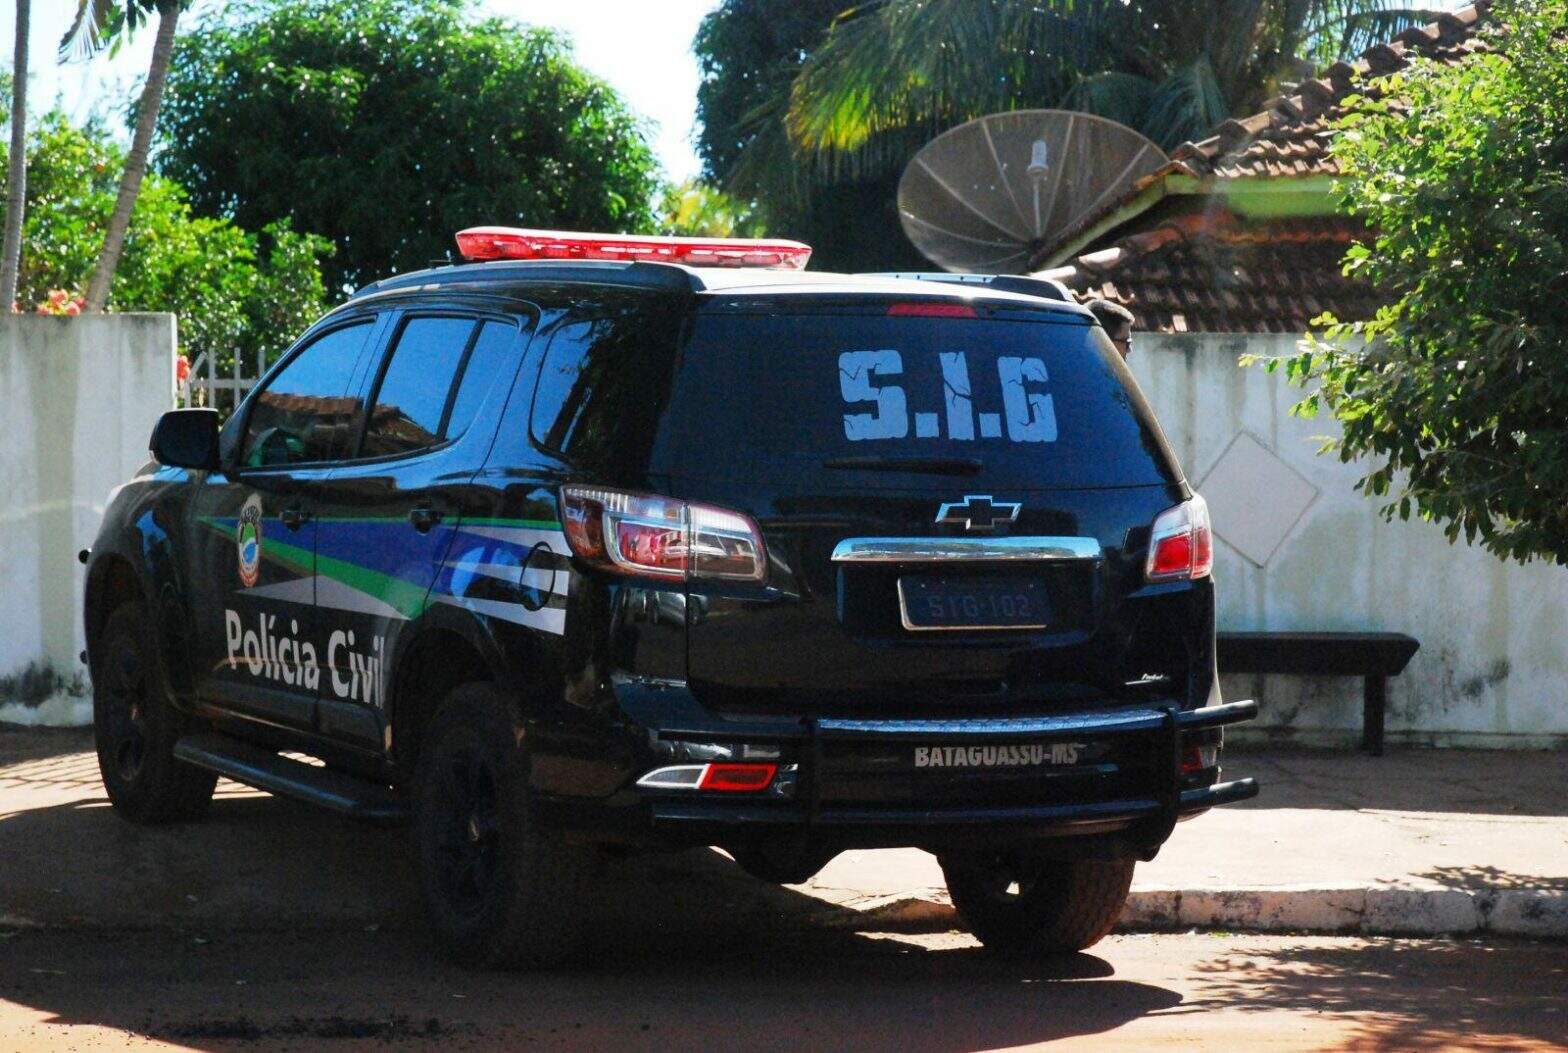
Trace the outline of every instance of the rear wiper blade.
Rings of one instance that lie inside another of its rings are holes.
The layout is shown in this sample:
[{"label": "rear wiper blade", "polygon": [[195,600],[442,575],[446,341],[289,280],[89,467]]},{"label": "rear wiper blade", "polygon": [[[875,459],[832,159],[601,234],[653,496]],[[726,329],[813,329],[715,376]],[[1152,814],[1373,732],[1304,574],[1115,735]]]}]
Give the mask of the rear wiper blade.
[{"label": "rear wiper blade", "polygon": [[892,471],[947,475],[972,475],[980,473],[985,464],[977,458],[951,457],[929,457],[853,456],[831,458],[824,461],[824,467],[835,470]]}]

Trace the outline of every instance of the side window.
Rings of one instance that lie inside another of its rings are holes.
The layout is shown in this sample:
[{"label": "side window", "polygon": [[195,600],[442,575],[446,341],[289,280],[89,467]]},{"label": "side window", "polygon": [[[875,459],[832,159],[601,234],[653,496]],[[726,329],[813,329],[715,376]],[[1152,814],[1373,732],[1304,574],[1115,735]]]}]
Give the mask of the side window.
[{"label": "side window", "polygon": [[483,403],[485,398],[498,379],[509,383],[515,373],[514,349],[518,330],[513,324],[497,321],[485,321],[466,361],[443,435],[447,438],[456,438],[465,433]]},{"label": "side window", "polygon": [[567,322],[556,327],[541,365],[531,416],[531,431],[537,443],[585,465],[617,463],[643,455],[667,403],[676,353],[675,343],[676,317],[645,308],[633,309]]},{"label": "side window", "polygon": [[439,443],[452,388],[478,322],[474,318],[416,316],[404,322],[377,387],[359,456],[369,458],[413,452]]},{"label": "side window", "polygon": [[241,461],[244,467],[267,467],[330,460],[347,450],[359,423],[358,400],[347,393],[352,374],[372,324],[367,321],[331,330],[298,352],[256,397],[246,419]]}]

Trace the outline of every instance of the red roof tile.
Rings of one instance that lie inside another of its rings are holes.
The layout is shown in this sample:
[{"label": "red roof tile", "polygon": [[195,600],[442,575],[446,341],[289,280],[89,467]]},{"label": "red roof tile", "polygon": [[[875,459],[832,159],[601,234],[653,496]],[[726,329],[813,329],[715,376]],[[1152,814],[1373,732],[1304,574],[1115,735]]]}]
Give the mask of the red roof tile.
[{"label": "red roof tile", "polygon": [[1376,94],[1375,79],[1406,68],[1415,57],[1454,65],[1486,47],[1476,34],[1490,1],[1479,0],[1457,12],[1441,16],[1437,22],[1408,29],[1392,41],[1373,46],[1354,62],[1338,62],[1319,77],[1302,82],[1295,96],[1275,98],[1264,111],[1244,119],[1225,121],[1207,140],[1180,145],[1172,154],[1172,163],[1195,174],[1229,178],[1338,174],[1328,150],[1328,127],[1344,114],[1340,103],[1348,94]]},{"label": "red roof tile", "polygon": [[[1366,233],[1358,221],[1345,217],[1274,220],[1242,225],[1229,211],[1209,207],[1134,233],[1045,274],[1065,282],[1085,299],[1102,296],[1132,309],[1142,330],[1165,332],[1305,332],[1316,317],[1328,310],[1343,320],[1364,320],[1374,313],[1380,299],[1370,287],[1342,275],[1345,248]],[[1133,194],[1173,172],[1206,179],[1289,178],[1338,174],[1329,152],[1333,123],[1343,116],[1342,100],[1349,94],[1377,95],[1377,79],[1406,67],[1417,57],[1454,65],[1487,47],[1477,33],[1491,0],[1479,0],[1428,25],[1409,28],[1392,41],[1372,47],[1353,62],[1340,62],[1300,85],[1296,94],[1271,100],[1264,112],[1223,122],[1208,139],[1176,148],[1169,165],[1140,181]],[[1129,196],[1083,225],[1084,230],[1122,207]]]},{"label": "red roof tile", "polygon": [[1367,319],[1380,301],[1372,288],[1341,274],[1341,262],[1349,244],[1365,233],[1357,221],[1347,217],[1277,220],[1246,227],[1228,215],[1205,214],[1184,217],[1132,236],[1107,249],[1080,257],[1071,267],[1046,273],[1066,282],[1085,301],[1099,296],[1132,309],[1138,330],[1158,332],[1306,332],[1314,318],[1329,310],[1342,319]]}]

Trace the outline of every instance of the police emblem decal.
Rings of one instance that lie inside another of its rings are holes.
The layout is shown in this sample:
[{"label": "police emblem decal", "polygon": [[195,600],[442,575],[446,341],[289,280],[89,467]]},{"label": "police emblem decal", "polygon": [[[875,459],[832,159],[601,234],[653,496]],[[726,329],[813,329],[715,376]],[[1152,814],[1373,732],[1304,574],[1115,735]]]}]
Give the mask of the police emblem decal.
[{"label": "police emblem decal", "polygon": [[254,586],[259,579],[262,545],[262,503],[259,495],[253,493],[242,506],[238,519],[236,533],[239,578],[244,587]]}]

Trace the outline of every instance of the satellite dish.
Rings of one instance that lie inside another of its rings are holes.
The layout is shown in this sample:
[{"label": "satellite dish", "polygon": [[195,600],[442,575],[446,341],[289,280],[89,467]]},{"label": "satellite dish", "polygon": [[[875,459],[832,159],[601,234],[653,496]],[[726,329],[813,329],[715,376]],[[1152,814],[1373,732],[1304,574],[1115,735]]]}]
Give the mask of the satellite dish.
[{"label": "satellite dish", "polygon": [[1116,200],[1138,180],[1168,163],[1168,158],[1154,143],[1121,123],[1084,113],[1058,110],[1024,110],[989,115],[950,129],[923,147],[904,170],[898,189],[899,214],[907,236],[926,257],[950,272],[1022,273],[1041,251],[1049,249],[1087,219]]}]

